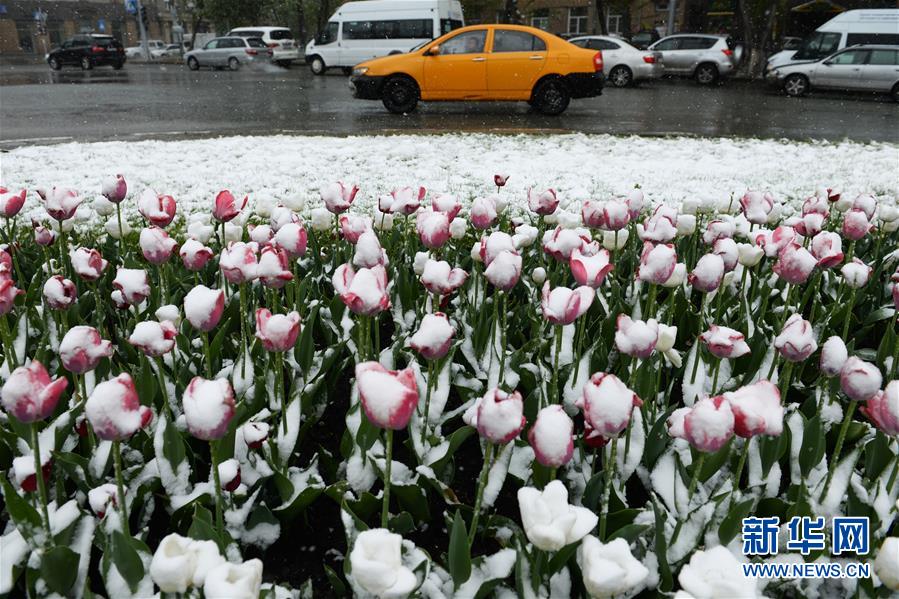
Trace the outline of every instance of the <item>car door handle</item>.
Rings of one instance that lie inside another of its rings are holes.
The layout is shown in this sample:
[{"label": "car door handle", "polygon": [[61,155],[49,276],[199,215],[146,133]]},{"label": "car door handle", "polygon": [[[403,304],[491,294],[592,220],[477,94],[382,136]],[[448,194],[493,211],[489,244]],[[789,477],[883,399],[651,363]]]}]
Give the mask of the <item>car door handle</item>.
[{"label": "car door handle", "polygon": [[543,58],[543,56],[537,55],[533,55],[528,58],[531,60],[542,60]]},{"label": "car door handle", "polygon": [[482,62],[486,60],[486,58],[484,57],[474,57],[476,58],[472,58],[472,62]]}]

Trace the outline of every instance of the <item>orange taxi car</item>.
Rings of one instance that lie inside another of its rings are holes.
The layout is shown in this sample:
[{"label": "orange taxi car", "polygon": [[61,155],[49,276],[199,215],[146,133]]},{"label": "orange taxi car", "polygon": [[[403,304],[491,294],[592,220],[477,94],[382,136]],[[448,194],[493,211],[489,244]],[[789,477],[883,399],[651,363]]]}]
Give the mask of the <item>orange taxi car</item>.
[{"label": "orange taxi car", "polygon": [[511,25],[478,25],[457,29],[406,54],[391,55],[363,62],[355,66],[349,81],[354,97],[361,99],[380,100],[390,112],[401,114],[412,112],[420,101],[462,101],[483,100],[526,101],[543,114],[556,115],[564,111],[572,98],[594,97],[601,94],[604,81],[602,56],[600,52],[580,48],[556,36],[535,28]]}]

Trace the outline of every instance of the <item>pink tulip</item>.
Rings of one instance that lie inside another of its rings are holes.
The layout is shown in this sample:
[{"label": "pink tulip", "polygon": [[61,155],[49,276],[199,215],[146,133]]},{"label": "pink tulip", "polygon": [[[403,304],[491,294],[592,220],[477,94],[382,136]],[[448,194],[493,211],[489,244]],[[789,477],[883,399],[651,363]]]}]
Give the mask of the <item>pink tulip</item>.
[{"label": "pink tulip", "polygon": [[274,243],[279,247],[285,250],[290,257],[295,259],[306,254],[307,248],[308,234],[302,223],[289,223],[280,227],[274,237]]},{"label": "pink tulip", "polygon": [[817,260],[817,265],[822,268],[830,268],[838,264],[843,261],[844,255],[841,249],[842,240],[838,234],[828,231],[822,231],[814,236],[811,245],[813,255]]},{"label": "pink tulip", "polygon": [[583,440],[586,446],[592,449],[601,449],[607,445],[610,439],[596,432],[592,426],[589,421],[585,419],[584,426]]},{"label": "pink tulip", "polygon": [[826,197],[810,196],[804,202],[802,206],[801,213],[804,216],[811,214],[819,214],[826,218],[829,216],[830,210],[830,206]]},{"label": "pink tulip", "polygon": [[509,234],[499,231],[494,231],[488,236],[481,238],[479,252],[481,260],[487,267],[499,253],[505,251],[516,251],[514,240]]},{"label": "pink tulip", "polygon": [[103,358],[110,357],[113,353],[112,343],[108,340],[102,340],[98,329],[88,326],[73,326],[64,336],[59,347],[59,353],[63,366],[69,371],[76,374],[82,374],[95,369]]},{"label": "pink tulip", "polygon": [[228,190],[221,190],[214,199],[213,214],[214,219],[222,223],[231,221],[240,214],[245,207],[248,201],[248,196],[245,196],[239,204],[233,194]]},{"label": "pink tulip", "polygon": [[440,312],[425,315],[419,328],[409,339],[409,345],[426,359],[433,360],[443,358],[448,352],[451,346],[454,334],[454,330],[447,316]]},{"label": "pink tulip", "polygon": [[852,210],[860,210],[865,213],[866,216],[869,221],[873,218],[876,211],[877,205],[876,199],[871,194],[861,193],[853,201],[851,207]]},{"label": "pink tulip", "polygon": [[736,435],[747,439],[753,436],[761,434],[775,436],[782,434],[783,426],[784,410],[781,401],[781,396],[777,386],[766,380],[762,380],[753,384],[742,387],[732,392],[725,393],[724,397],[730,405],[734,419],[734,431]]},{"label": "pink tulip", "polygon": [[891,293],[893,300],[894,306],[897,312],[899,312],[899,282],[893,282],[892,286]]},{"label": "pink tulip", "polygon": [[718,239],[725,238],[733,238],[735,231],[735,226],[733,222],[729,220],[716,219],[708,223],[706,229],[703,233],[703,241],[708,245],[713,245]]},{"label": "pink tulip", "polygon": [[152,358],[159,357],[171,351],[175,345],[177,334],[177,329],[173,323],[167,320],[159,322],[153,321],[138,322],[128,340],[129,343],[137,348],[147,356]]},{"label": "pink tulip", "polygon": [[551,468],[558,468],[568,463],[573,455],[573,434],[574,424],[561,405],[550,405],[540,410],[533,425],[528,433],[528,440],[534,451],[536,460],[543,466]]},{"label": "pink tulip", "polygon": [[643,190],[636,188],[627,193],[625,200],[625,204],[627,205],[630,218],[632,220],[636,219],[642,211],[645,204],[645,200]]},{"label": "pink tulip", "polygon": [[625,314],[619,314],[616,323],[615,344],[619,351],[635,358],[646,359],[651,355],[657,345],[659,332],[657,320],[652,319],[645,322],[641,320],[633,320]]},{"label": "pink tulip", "polygon": [[578,248],[573,251],[570,258],[570,267],[575,280],[580,285],[586,285],[595,289],[600,287],[608,273],[614,270],[614,266],[610,263],[610,255],[609,251],[605,249],[601,249],[592,254],[585,254],[582,249]]},{"label": "pink tulip", "polygon": [[822,347],[819,364],[820,370],[825,376],[832,377],[840,374],[848,358],[848,351],[846,345],[840,337],[836,336],[830,336]]},{"label": "pink tulip", "polygon": [[95,433],[100,439],[113,441],[126,439],[149,424],[152,418],[152,413],[149,407],[141,406],[132,377],[125,372],[116,377],[100,383],[96,386],[85,404],[85,414]]},{"label": "pink tulip", "polygon": [[269,423],[252,421],[243,425],[241,428],[244,440],[249,448],[254,449],[259,449],[268,438],[270,431]]},{"label": "pink tulip", "polygon": [[866,401],[864,405],[860,407],[860,411],[884,433],[889,436],[899,436],[899,380],[893,380],[887,384],[884,390],[878,392]]},{"label": "pink tulip", "polygon": [[101,186],[101,194],[109,201],[117,204],[122,202],[125,198],[127,194],[127,185],[124,177],[120,174],[116,174],[115,176],[105,179]]},{"label": "pink tulip", "polygon": [[273,244],[269,243],[262,249],[257,266],[256,275],[266,287],[277,289],[283,288],[289,281],[293,280],[293,275],[290,271],[287,252]]},{"label": "pink tulip", "polygon": [[372,268],[376,266],[386,266],[388,262],[388,258],[386,252],[381,245],[377,235],[374,231],[369,231],[362,234],[357,241],[355,248],[353,259],[353,265],[359,267],[368,268]]},{"label": "pink tulip", "polygon": [[81,247],[70,250],[69,255],[71,264],[74,271],[82,280],[90,282],[96,281],[100,278],[107,267],[108,263],[97,250]]},{"label": "pink tulip", "polygon": [[559,261],[568,262],[573,251],[591,242],[590,238],[574,230],[557,226],[554,230],[546,231],[543,237],[543,251]]},{"label": "pink tulip", "polygon": [[433,211],[422,211],[417,214],[416,225],[417,233],[422,244],[431,249],[437,249],[443,246],[449,238],[450,234],[449,228],[450,220],[446,213]]},{"label": "pink tulip", "polygon": [[673,244],[659,244],[655,245],[650,242],[644,242],[640,263],[637,269],[637,278],[644,282],[654,284],[664,284],[671,276],[677,264],[677,256]]},{"label": "pink tulip", "polygon": [[57,310],[64,310],[71,306],[76,300],[78,295],[76,285],[70,280],[66,279],[60,275],[54,275],[47,280],[43,287],[43,296],[49,308]]},{"label": "pink tulip", "polygon": [[840,386],[844,393],[853,400],[864,401],[872,398],[880,389],[883,379],[880,370],[872,364],[853,356],[848,358],[840,372]]},{"label": "pink tulip", "polygon": [[522,267],[522,257],[516,252],[505,250],[497,255],[486,268],[484,272],[485,278],[496,288],[503,291],[509,291],[516,285],[521,275]]},{"label": "pink tulip", "polygon": [[845,282],[850,288],[859,289],[867,285],[873,273],[873,268],[864,263],[863,261],[856,257],[850,262],[845,264],[841,269],[841,273]]},{"label": "pink tulip", "polygon": [[637,206],[634,202],[614,200],[609,200],[603,204],[603,218],[605,222],[603,228],[610,231],[617,231],[626,227],[632,219],[636,218],[642,208],[642,202],[636,212],[632,212],[630,205]]},{"label": "pink tulip", "polygon": [[719,358],[734,359],[750,353],[750,349],[743,334],[733,329],[723,326],[711,325],[710,329],[700,335],[700,340],[705,343],[710,353]]},{"label": "pink tulip", "polygon": [[451,221],[457,217],[462,208],[461,204],[455,196],[451,194],[442,193],[435,195],[432,199],[432,211],[441,212],[446,214],[449,221]]},{"label": "pink tulip", "polygon": [[750,223],[759,224],[766,224],[770,213],[774,205],[774,196],[769,192],[763,193],[759,191],[748,191],[740,198],[740,203],[745,217]]},{"label": "pink tulip", "polygon": [[15,217],[21,210],[24,205],[27,193],[24,188],[18,192],[7,191],[6,188],[0,187],[0,214],[8,219]]},{"label": "pink tulip", "polygon": [[49,192],[39,189],[37,191],[43,202],[46,211],[54,220],[63,221],[72,218],[83,200],[74,190],[54,187],[52,187]]},{"label": "pink tulip", "polygon": [[116,276],[112,283],[114,288],[121,293],[121,300],[130,305],[138,305],[146,299],[151,293],[148,277],[145,270],[135,269],[118,268]]},{"label": "pink tulip", "polygon": [[688,280],[692,287],[698,291],[707,293],[718,289],[722,281],[725,270],[724,260],[718,254],[705,254],[698,260],[694,269],[688,276]]},{"label": "pink tulip", "polygon": [[175,217],[177,206],[173,197],[168,195],[160,195],[151,189],[145,189],[137,198],[138,209],[142,216],[154,225],[164,228],[170,224]]},{"label": "pink tulip", "polygon": [[815,192],[818,196],[826,198],[829,202],[834,203],[840,200],[841,196],[841,191],[836,188],[820,188]]},{"label": "pink tulip", "polygon": [[581,286],[573,290],[566,287],[557,287],[551,290],[549,281],[545,281],[542,291],[541,307],[544,318],[552,324],[557,325],[568,325],[587,312],[592,303],[596,293],[590,286]]},{"label": "pink tulip", "polygon": [[786,360],[793,362],[799,362],[809,357],[817,348],[814,332],[810,323],[802,318],[800,314],[793,314],[786,322],[781,332],[774,340],[774,346]]},{"label": "pink tulip", "polygon": [[258,276],[258,260],[257,256],[258,246],[252,242],[246,243],[238,241],[229,243],[227,247],[222,250],[219,260],[219,267],[227,281],[233,284],[243,284],[255,280]]},{"label": "pink tulip", "polygon": [[348,242],[354,245],[362,234],[372,230],[372,223],[370,217],[350,214],[341,214],[338,219],[341,236]]},{"label": "pink tulip", "polygon": [[15,298],[19,295],[23,295],[24,291],[17,288],[9,273],[5,271],[0,271],[0,316],[4,315],[10,312],[14,305]]},{"label": "pink tulip", "polygon": [[820,233],[823,228],[826,216],[818,213],[811,213],[801,217],[799,221],[795,223],[794,227],[796,232],[805,237],[813,237],[819,233]]},{"label": "pink tulip", "polygon": [[42,247],[48,247],[52,245],[56,238],[56,234],[53,230],[46,227],[35,222],[33,222],[34,236],[35,242]]},{"label": "pink tulip", "polygon": [[844,215],[842,227],[842,236],[853,241],[863,239],[873,227],[870,223],[868,218],[863,210],[857,209],[852,209]]},{"label": "pink tulip", "polygon": [[591,200],[585,200],[582,202],[581,213],[582,221],[585,226],[592,229],[604,229],[606,225],[604,214],[604,203],[599,201]]},{"label": "pink tulip", "polygon": [[488,228],[494,224],[498,216],[497,206],[493,198],[489,197],[478,197],[472,203],[470,210],[470,217],[472,224],[475,228],[483,230]]},{"label": "pink tulip", "polygon": [[761,232],[755,235],[755,244],[764,248],[766,256],[771,257],[777,256],[781,250],[793,242],[796,236],[795,230],[791,227],[784,225],[780,225],[772,232]]},{"label": "pink tulip", "polygon": [[327,210],[334,214],[339,214],[344,212],[349,209],[355,198],[359,190],[357,186],[349,186],[339,181],[321,188],[320,192],[320,196]]},{"label": "pink tulip", "polygon": [[177,247],[177,242],[168,235],[165,230],[154,226],[142,229],[139,239],[139,243],[143,255],[146,260],[151,263],[158,266],[168,261],[171,257]]},{"label": "pink tulip", "polygon": [[721,257],[724,263],[725,272],[730,272],[734,270],[738,261],[739,255],[739,249],[737,243],[731,238],[722,238],[715,241],[713,245],[713,253]]},{"label": "pink tulip", "polygon": [[212,249],[203,245],[202,243],[194,239],[187,239],[179,250],[179,254],[186,269],[195,272],[203,270],[208,262],[213,258],[214,254]]},{"label": "pink tulip", "polygon": [[24,424],[46,419],[52,415],[68,382],[65,378],[58,378],[51,381],[50,377],[45,367],[39,361],[31,361],[28,365],[16,368],[9,376],[0,391],[0,399],[5,410]]},{"label": "pink tulip", "polygon": [[590,380],[584,385],[581,397],[576,400],[575,405],[584,411],[585,424],[589,424],[590,432],[589,437],[601,436],[607,438],[613,437],[625,430],[630,422],[633,409],[642,406],[642,400],[615,375],[602,372],[597,372],[591,376]]},{"label": "pink tulip", "polygon": [[508,180],[509,176],[508,174],[494,174],[494,183],[496,187],[501,187],[505,186]]},{"label": "pink tulip", "polygon": [[256,312],[256,337],[261,341],[264,348],[271,352],[284,352],[295,346],[301,330],[300,317],[295,310],[285,315],[279,314],[274,315],[268,310],[260,307]]},{"label": "pink tulip", "polygon": [[492,388],[482,397],[477,399],[473,405],[469,407],[463,415],[463,422],[477,429],[479,435],[488,442],[496,444],[504,444],[516,439],[526,424],[522,395],[517,390],[509,394],[498,388]]},{"label": "pink tulip", "polygon": [[205,332],[209,332],[216,327],[221,319],[224,308],[224,291],[211,289],[199,284],[190,290],[184,298],[184,309],[185,317],[195,329]]},{"label": "pink tulip", "polygon": [[409,186],[395,189],[388,195],[379,197],[379,211],[389,214],[403,214],[407,216],[416,212],[424,199],[426,192],[424,187],[413,188]]},{"label": "pink tulip", "polygon": [[223,378],[210,380],[197,376],[190,381],[182,397],[183,410],[188,430],[192,436],[199,439],[209,441],[220,439],[227,434],[229,425],[235,414],[235,406],[234,393],[231,385],[228,380]]},{"label": "pink tulip", "polygon": [[802,284],[806,282],[817,264],[817,261],[813,254],[799,244],[793,242],[782,249],[772,269],[780,278],[791,284]]},{"label": "pink tulip", "polygon": [[98,518],[103,519],[110,508],[117,509],[117,489],[115,484],[108,483],[97,487],[93,488],[88,491],[88,502],[92,510]]},{"label": "pink tulip", "polygon": [[425,264],[420,280],[428,292],[442,296],[451,294],[464,284],[468,276],[466,272],[459,268],[452,268],[448,262],[429,259]]},{"label": "pink tulip", "polygon": [[666,243],[672,241],[677,235],[677,210],[669,206],[663,205],[658,205],[650,218],[649,216],[643,224],[642,230],[638,230],[640,239],[644,241],[650,241],[656,243]]},{"label": "pink tulip", "polygon": [[542,216],[553,214],[557,209],[559,202],[555,189],[547,189],[542,191],[538,191],[530,188],[527,195],[528,208],[533,212]]},{"label": "pink tulip", "polygon": [[272,240],[274,233],[270,225],[262,224],[264,225],[258,225],[250,224],[247,228],[250,240],[260,245],[264,245]]},{"label": "pink tulip", "polygon": [[357,387],[364,412],[371,423],[377,428],[399,430],[405,428],[419,401],[419,394],[414,372],[410,367],[399,371],[390,371],[377,362],[372,361],[357,364],[355,370]]},{"label": "pink tulip", "polygon": [[735,418],[729,402],[722,396],[701,398],[683,415],[683,426],[684,438],[697,450],[709,453],[717,451],[723,447],[734,434]]},{"label": "pink tulip", "polygon": [[356,272],[350,264],[343,264],[336,269],[331,281],[342,302],[354,313],[371,316],[389,308],[391,304],[386,290],[387,284],[387,273],[383,266],[375,266],[371,268],[361,268]]}]

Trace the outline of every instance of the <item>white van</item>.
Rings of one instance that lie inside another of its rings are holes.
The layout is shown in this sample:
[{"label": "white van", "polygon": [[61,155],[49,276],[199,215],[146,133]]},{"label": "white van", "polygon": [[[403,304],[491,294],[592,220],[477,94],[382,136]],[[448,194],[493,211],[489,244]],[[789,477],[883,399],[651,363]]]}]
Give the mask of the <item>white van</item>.
[{"label": "white van", "polygon": [[319,37],[306,45],[305,59],[314,74],[321,75],[329,68],[339,67],[348,72],[355,65],[366,60],[392,54],[403,53],[464,25],[460,0],[364,0],[345,3],[332,15]]},{"label": "white van", "polygon": [[786,50],[776,53],[769,58],[767,64],[769,69],[793,62],[815,61],[826,57],[841,49],[851,46],[863,44],[879,44],[894,45],[899,44],[899,9],[864,9],[860,10],[850,10],[839,14],[824,24],[802,42],[801,46],[794,50]]},{"label": "white van", "polygon": [[299,52],[290,29],[285,27],[258,26],[260,27],[241,27],[232,29],[226,36],[231,37],[241,37],[245,38],[256,37],[261,38],[273,52],[272,61],[283,67],[289,67],[291,62],[299,58]]}]

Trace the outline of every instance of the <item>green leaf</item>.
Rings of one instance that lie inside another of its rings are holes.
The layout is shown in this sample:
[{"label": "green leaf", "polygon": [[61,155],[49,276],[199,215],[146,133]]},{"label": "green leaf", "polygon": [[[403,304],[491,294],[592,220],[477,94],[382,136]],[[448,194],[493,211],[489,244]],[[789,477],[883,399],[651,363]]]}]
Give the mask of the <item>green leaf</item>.
[{"label": "green leaf", "polygon": [[455,586],[457,588],[468,580],[471,574],[471,568],[470,549],[468,542],[466,526],[460,511],[456,510],[454,520],[451,532],[448,554],[448,562],[449,570]]},{"label": "green leaf", "polygon": [[652,502],[655,519],[655,531],[654,535],[655,539],[654,547],[658,562],[660,578],[660,590],[669,591],[673,588],[673,578],[670,566],[667,557],[667,541],[665,535],[665,518],[662,510],[653,496]]},{"label": "green leaf", "polygon": [[578,541],[561,548],[552,558],[549,562],[547,574],[550,577],[559,572],[572,557],[580,545],[580,541]]},{"label": "green leaf", "polygon": [[889,441],[883,433],[878,431],[876,435],[865,447],[865,475],[868,480],[873,480],[881,474],[893,458],[893,454],[890,450]]},{"label": "green leaf", "polygon": [[345,584],[334,570],[324,563],[323,568],[330,584],[331,585],[335,596],[340,597],[346,596],[348,595]]},{"label": "green leaf", "polygon": [[112,532],[110,540],[111,544],[111,553],[113,563],[119,573],[127,583],[132,592],[136,592],[138,585],[143,578],[145,573],[144,567],[141,559],[138,553],[132,544],[125,536],[122,532],[116,530]]},{"label": "green leaf", "polygon": [[212,516],[210,511],[199,504],[195,504],[194,515],[191,525],[188,531],[188,537],[199,540],[212,540],[218,543],[219,541],[218,535],[216,530],[212,523]]},{"label": "green leaf", "polygon": [[300,366],[303,372],[308,372],[312,364],[314,357],[315,346],[313,336],[316,320],[319,313],[320,305],[316,305],[308,316],[306,317],[295,354],[296,361]]},{"label": "green leaf", "polygon": [[896,314],[895,308],[889,307],[884,307],[869,313],[865,318],[864,323],[865,325],[891,318]]},{"label": "green leaf", "polygon": [[6,510],[9,514],[11,518],[21,530],[24,536],[30,537],[34,530],[39,529],[42,525],[40,516],[37,510],[33,507],[23,498],[17,494],[5,476],[0,476],[0,480],[6,505]]},{"label": "green leaf", "polygon": [[163,434],[164,443],[163,450],[163,455],[170,463],[174,471],[177,471],[179,465],[184,461],[186,454],[183,439],[175,426],[168,422],[167,418],[164,414],[162,418],[166,419],[165,428]]},{"label": "green leaf", "polygon": [[798,458],[800,469],[804,477],[807,476],[811,470],[820,462],[824,454],[825,448],[825,441],[819,416],[820,415],[816,414],[806,422],[803,435],[803,439]]},{"label": "green leaf", "polygon": [[668,446],[669,436],[667,433],[667,420],[674,407],[660,415],[660,416],[653,425],[646,438],[643,456],[643,463],[650,471]]},{"label": "green leaf", "polygon": [[609,537],[609,541],[619,538],[625,539],[629,544],[633,542],[652,527],[648,524],[633,524],[633,523],[624,526],[613,532]]},{"label": "green leaf", "polygon": [[53,591],[61,595],[66,596],[76,580],[78,573],[79,556],[69,547],[60,545],[52,548],[43,555],[41,561],[41,577]]},{"label": "green leaf", "polygon": [[718,531],[718,536],[722,545],[727,545],[734,539],[742,527],[742,520],[748,515],[753,503],[754,499],[748,499],[732,506],[727,515],[720,524]]},{"label": "green leaf", "polygon": [[759,439],[759,447],[763,476],[768,475],[774,463],[778,461],[785,455],[790,443],[790,431],[789,427],[784,427],[782,433],[776,437],[764,436]]},{"label": "green leaf", "polygon": [[405,535],[412,531],[415,526],[412,516],[409,512],[404,511],[390,519],[388,526],[388,529],[396,534]]}]

